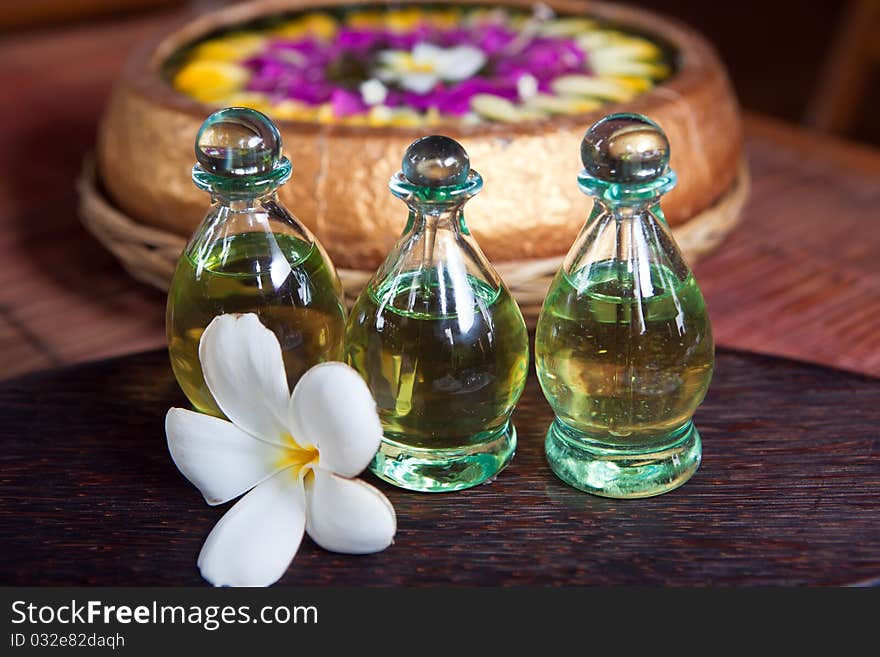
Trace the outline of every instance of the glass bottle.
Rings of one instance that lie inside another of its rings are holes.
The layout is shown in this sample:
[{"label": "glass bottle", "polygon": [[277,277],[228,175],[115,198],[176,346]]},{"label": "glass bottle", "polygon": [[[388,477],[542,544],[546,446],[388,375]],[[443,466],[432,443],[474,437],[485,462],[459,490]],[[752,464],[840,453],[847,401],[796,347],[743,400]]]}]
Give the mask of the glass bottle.
[{"label": "glass bottle", "polygon": [[462,206],[482,188],[482,177],[470,168],[468,156],[460,144],[446,136],[429,136],[412,143],[405,153],[402,169],[390,179],[390,191],[410,207],[405,231],[359,297],[350,314],[346,336],[346,360],[363,375],[376,400],[385,435],[371,468],[379,477],[403,488],[430,493],[470,488],[493,477],[513,458],[517,435],[510,418],[524,387],[528,365],[528,337],[521,310],[467,229]]},{"label": "glass bottle", "polygon": [[282,155],[281,135],[268,117],[249,108],[228,108],[213,113],[202,125],[196,137],[195,153],[198,161],[191,174],[196,185],[211,194],[211,206],[182,254],[172,280],[167,303],[166,327],[172,369],[182,389],[197,410],[219,416],[223,416],[205,385],[197,351],[201,334],[215,316],[226,313],[255,313],[278,337],[291,387],[310,366],[323,361],[341,359],[344,336],[345,315],[342,288],[332,263],[317,240],[279,201],[276,190],[291,177],[291,162]]},{"label": "glass bottle", "polygon": [[540,384],[556,416],[547,434],[544,448],[551,468],[564,482],[587,492],[614,498],[636,498],[662,494],[685,483],[700,466],[702,442],[691,418],[706,393],[714,368],[714,348],[711,327],[703,297],[669,230],[659,204],[661,196],[673,188],[677,178],[669,166],[669,142],[660,127],[642,115],[614,113],[589,128],[580,147],[584,168],[578,179],[581,190],[595,198],[593,210],[550,287],[536,329],[536,363]]}]

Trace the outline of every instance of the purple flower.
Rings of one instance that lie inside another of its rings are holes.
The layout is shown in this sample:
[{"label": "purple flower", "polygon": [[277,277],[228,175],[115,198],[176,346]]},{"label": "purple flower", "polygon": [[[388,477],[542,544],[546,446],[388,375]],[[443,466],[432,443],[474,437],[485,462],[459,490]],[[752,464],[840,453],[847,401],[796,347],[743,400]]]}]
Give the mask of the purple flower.
[{"label": "purple flower", "polygon": [[516,33],[499,24],[489,23],[479,28],[475,35],[471,35],[474,44],[479,47],[490,57],[499,54],[513,42],[516,37]]},{"label": "purple flower", "polygon": [[472,32],[464,28],[457,28],[439,32],[434,35],[434,42],[443,47],[453,47],[459,45],[467,45],[474,44],[472,37]]},{"label": "purple flower", "polygon": [[517,97],[516,83],[510,84],[502,81],[492,80],[481,77],[474,77],[449,86],[439,85],[433,90],[427,94],[418,94],[411,92],[404,94],[402,99],[405,105],[421,111],[426,111],[431,108],[435,108],[444,114],[463,115],[469,111],[472,97],[478,94],[491,94],[512,100]]},{"label": "purple flower", "polygon": [[563,74],[583,70],[585,58],[583,51],[572,40],[540,39],[535,39],[520,52],[508,57],[498,59],[494,69],[495,74],[505,79],[517,79],[524,74],[530,74],[537,78],[539,82],[551,80]]},{"label": "purple flower", "polygon": [[[246,90],[264,93],[276,101],[286,98],[313,105],[330,102],[335,116],[346,117],[370,111],[360,94],[351,88],[360,80],[347,80],[343,83],[327,77],[330,71],[351,71],[350,64],[360,62],[367,67],[366,77],[378,74],[369,70],[379,51],[391,49],[410,52],[420,44],[428,44],[447,49],[465,45],[478,47],[485,56],[485,62],[470,78],[455,82],[439,82],[425,93],[408,90],[384,78],[389,87],[384,103],[391,107],[405,106],[423,112],[433,108],[446,114],[461,115],[470,111],[471,99],[478,94],[491,94],[516,102],[518,98],[518,83],[524,75],[534,77],[541,92],[550,92],[550,83],[560,75],[585,71],[586,55],[573,39],[539,37],[524,41],[520,33],[499,22],[484,22],[474,25],[442,29],[423,23],[403,32],[385,29],[343,27],[329,42],[308,36],[272,39],[261,53],[240,62],[252,72]],[[438,75],[438,79],[450,80],[456,77]],[[460,71],[458,76],[467,75],[468,71]]]},{"label": "purple flower", "polygon": [[381,40],[385,46],[392,49],[407,50],[412,49],[417,43],[425,41],[437,42],[438,40],[434,29],[427,25],[422,24],[407,32],[389,32],[385,34]]},{"label": "purple flower", "polygon": [[368,108],[362,99],[361,95],[341,88],[337,88],[332,91],[330,100],[334,116],[339,117],[345,117],[366,112]]},{"label": "purple flower", "polygon": [[343,28],[337,34],[335,40],[336,44],[341,50],[359,53],[364,53],[372,49],[378,45],[382,39],[382,34],[376,31],[363,29]]},{"label": "purple flower", "polygon": [[390,88],[387,93],[384,104],[390,107],[398,107],[407,105],[407,98],[411,95],[415,96],[415,94],[410,94],[401,90]]}]

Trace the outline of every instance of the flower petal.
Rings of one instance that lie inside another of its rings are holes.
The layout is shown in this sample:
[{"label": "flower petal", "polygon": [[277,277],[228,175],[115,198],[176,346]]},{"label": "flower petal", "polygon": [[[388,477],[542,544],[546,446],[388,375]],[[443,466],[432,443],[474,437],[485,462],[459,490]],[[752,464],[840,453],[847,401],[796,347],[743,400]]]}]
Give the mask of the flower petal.
[{"label": "flower petal", "polygon": [[412,91],[418,94],[426,94],[436,86],[440,78],[436,74],[427,72],[425,73],[401,73],[399,77],[399,82],[401,87],[407,90]]},{"label": "flower petal", "polygon": [[444,50],[437,55],[437,73],[445,80],[463,80],[472,76],[483,67],[487,58],[481,49],[471,45],[462,45]]},{"label": "flower petal", "polygon": [[383,550],[392,544],[396,529],[396,517],[393,507],[384,494],[374,487],[358,479],[346,479],[318,468],[314,470],[314,479],[306,483],[307,523],[306,531],[316,544],[330,551],[351,554],[366,554]]},{"label": "flower petal", "polygon": [[277,581],[287,570],[300,545],[305,525],[305,504],[302,480],[291,471],[285,470],[258,485],[230,509],[215,526],[207,538],[198,559],[198,563],[202,576],[214,586],[268,586]]},{"label": "flower petal", "polygon": [[256,438],[226,420],[179,408],[172,408],[167,412],[165,425],[168,447],[175,464],[184,476],[200,490],[208,504],[215,505],[224,503],[241,495],[282,468],[285,451],[281,448]]},{"label": "flower petal", "polygon": [[278,340],[270,330],[263,326],[256,314],[250,313],[241,315],[226,314],[215,317],[205,330],[200,341],[199,356],[206,382],[218,406],[230,421],[249,433],[280,445],[287,431],[285,420],[290,393]]},{"label": "flower petal", "polygon": [[374,400],[365,382],[355,370],[342,362],[327,362],[313,367],[305,373],[296,385],[290,401],[290,426],[295,427],[294,439],[303,446],[314,446],[319,450],[319,467],[346,477],[353,477],[363,471],[377,451],[382,437],[382,429]]}]

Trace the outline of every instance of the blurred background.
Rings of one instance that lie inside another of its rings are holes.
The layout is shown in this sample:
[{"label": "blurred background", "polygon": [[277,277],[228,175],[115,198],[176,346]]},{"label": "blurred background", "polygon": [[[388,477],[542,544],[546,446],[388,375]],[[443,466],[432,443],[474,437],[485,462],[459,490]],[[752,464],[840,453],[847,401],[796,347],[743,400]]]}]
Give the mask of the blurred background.
[{"label": "blurred background", "polygon": [[[746,118],[746,150],[752,164],[753,192],[745,221],[718,252],[695,268],[705,292],[721,344],[805,359],[880,376],[880,339],[872,313],[880,308],[880,153],[880,123],[875,119],[880,97],[880,0],[807,3],[792,0],[710,3],[700,0],[660,0],[634,3],[675,18],[699,30],[715,45],[732,79]],[[134,282],[77,221],[75,182],[84,155],[92,149],[102,108],[131,48],[180,17],[230,3],[196,0],[32,0],[0,3],[0,82],[7,88],[7,101],[0,106],[0,139],[2,143],[0,221],[0,378],[164,345],[163,294]],[[763,272],[744,289],[725,276],[740,267]],[[819,235],[813,227],[827,225],[830,232]],[[130,166],[139,166],[134,152]]]},{"label": "blurred background", "polygon": [[[880,28],[880,2],[873,0],[805,3],[792,0],[709,3],[696,0],[656,0],[652,2],[626,2],[675,17],[698,29],[715,45],[729,71],[743,108],[873,144],[880,144],[880,123],[873,119],[880,100],[880,40],[874,38]],[[182,12],[201,12],[232,3],[204,0],[32,0],[22,3],[6,3],[0,7],[0,29],[6,34],[109,21]]]}]

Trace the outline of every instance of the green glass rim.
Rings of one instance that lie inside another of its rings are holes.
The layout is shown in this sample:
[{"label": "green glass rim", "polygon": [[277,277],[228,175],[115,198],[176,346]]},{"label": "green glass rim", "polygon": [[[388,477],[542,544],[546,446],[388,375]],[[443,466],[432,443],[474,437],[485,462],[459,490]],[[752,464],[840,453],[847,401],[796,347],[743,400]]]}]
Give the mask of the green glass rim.
[{"label": "green glass rim", "polygon": [[268,172],[250,175],[230,176],[222,176],[204,170],[200,164],[193,165],[192,178],[197,187],[208,192],[232,195],[246,195],[263,194],[275,189],[289,180],[292,174],[292,165],[288,157],[282,157],[277,166]]},{"label": "green glass rim", "polygon": [[405,201],[413,201],[436,204],[460,203],[479,193],[483,186],[483,179],[478,172],[472,169],[465,181],[460,184],[434,187],[417,185],[408,180],[404,175],[402,170],[394,174],[389,181],[389,188],[395,196]]},{"label": "green glass rim", "polygon": [[604,201],[620,203],[639,203],[652,200],[657,198],[673,189],[677,183],[677,176],[672,169],[667,169],[665,173],[649,181],[632,183],[620,183],[603,180],[594,176],[585,169],[578,174],[578,185],[581,191],[590,196],[597,197]]}]

